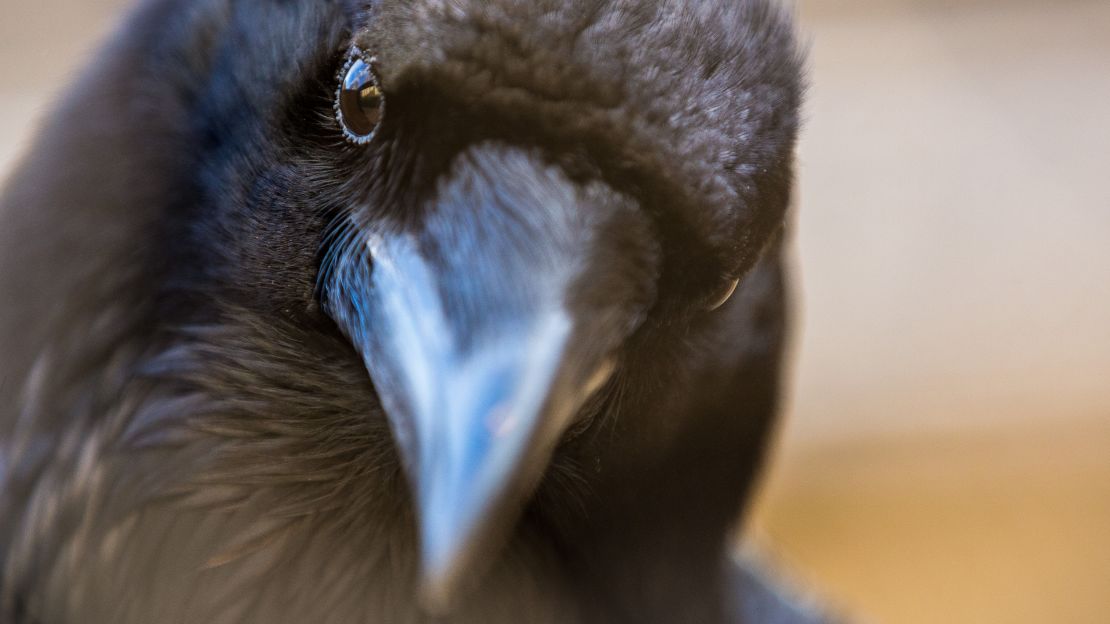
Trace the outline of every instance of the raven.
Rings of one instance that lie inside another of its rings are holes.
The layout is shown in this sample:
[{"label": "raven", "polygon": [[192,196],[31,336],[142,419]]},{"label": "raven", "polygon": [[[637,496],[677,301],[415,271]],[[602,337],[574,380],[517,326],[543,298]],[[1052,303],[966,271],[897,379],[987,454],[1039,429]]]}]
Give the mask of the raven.
[{"label": "raven", "polygon": [[788,12],[763,0],[146,0],[61,97],[36,142],[9,180],[0,207],[0,621],[7,623],[440,622],[476,623],[811,622],[730,556],[733,529],[748,500],[776,411],[787,312],[781,254],[801,96],[801,61]]}]

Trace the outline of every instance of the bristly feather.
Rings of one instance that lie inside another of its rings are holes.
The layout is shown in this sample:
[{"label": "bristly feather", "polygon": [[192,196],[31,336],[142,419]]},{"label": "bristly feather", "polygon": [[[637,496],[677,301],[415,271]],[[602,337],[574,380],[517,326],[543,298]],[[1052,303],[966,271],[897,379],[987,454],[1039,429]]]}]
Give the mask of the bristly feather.
[{"label": "bristly feather", "polygon": [[[579,624],[666,621],[727,622],[724,541],[749,492],[775,412],[785,317],[779,237],[786,209],[801,94],[800,63],[787,14],[768,0],[374,0],[146,0],[63,101],[0,199],[0,540],[0,623],[45,623],[431,622],[414,601],[418,557],[410,493],[378,397],[359,355],[326,312],[338,270],[372,271],[364,238],[368,221],[414,222],[458,157],[478,145],[507,144],[534,155],[578,186],[604,185],[638,202],[653,225],[623,236],[656,236],[667,262],[657,290],[682,303],[725,275],[746,277],[731,304],[710,317],[698,305],[653,307],[609,384],[579,415],[529,504],[516,534],[450,623]],[[352,42],[380,52],[390,112],[379,141],[365,149],[345,143],[332,113],[336,69]]]}]

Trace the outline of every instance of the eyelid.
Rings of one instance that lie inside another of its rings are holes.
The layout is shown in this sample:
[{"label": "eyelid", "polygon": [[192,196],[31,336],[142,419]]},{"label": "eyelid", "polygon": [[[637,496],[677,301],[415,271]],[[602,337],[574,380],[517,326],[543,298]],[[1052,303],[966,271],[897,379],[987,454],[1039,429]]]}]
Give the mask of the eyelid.
[{"label": "eyelid", "polygon": [[[365,54],[360,48],[353,47],[348,51],[346,60],[337,77],[338,84],[335,95],[334,107],[336,120],[345,137],[349,142],[360,145],[368,143],[372,140],[385,115],[386,99],[375,70],[376,58]],[[365,101],[370,98],[370,105]]]},{"label": "eyelid", "polygon": [[739,284],[739,278],[734,278],[726,282],[726,287],[721,291],[721,295],[711,300],[707,308],[708,311],[715,311],[727,303],[735,293]]}]

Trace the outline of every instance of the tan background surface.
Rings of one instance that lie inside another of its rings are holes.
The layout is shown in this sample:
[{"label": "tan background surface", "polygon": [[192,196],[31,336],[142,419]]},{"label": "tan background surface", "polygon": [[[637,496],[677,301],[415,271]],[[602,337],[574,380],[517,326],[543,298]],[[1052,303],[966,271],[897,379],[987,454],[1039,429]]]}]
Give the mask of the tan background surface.
[{"label": "tan background surface", "polygon": [[[790,410],[753,524],[793,571],[848,610],[882,623],[1110,623],[1110,118],[1110,4],[1102,0],[813,0],[800,5],[800,25],[811,44],[812,87],[802,147],[797,252],[801,308]],[[113,24],[121,0],[0,0],[0,170],[5,172],[49,100],[87,59],[93,42]]]}]

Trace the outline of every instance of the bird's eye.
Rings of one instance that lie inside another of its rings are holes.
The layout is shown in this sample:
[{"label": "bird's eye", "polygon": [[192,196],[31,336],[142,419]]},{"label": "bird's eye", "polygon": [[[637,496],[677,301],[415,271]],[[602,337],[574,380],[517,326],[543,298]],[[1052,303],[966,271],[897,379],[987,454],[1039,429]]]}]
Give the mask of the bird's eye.
[{"label": "bird's eye", "polygon": [[739,279],[729,279],[724,281],[718,292],[713,295],[708,301],[707,310],[712,311],[721,307],[731,299],[738,286]]},{"label": "bird's eye", "polygon": [[347,139],[357,144],[365,144],[371,140],[384,115],[385,97],[373,69],[373,59],[366,59],[360,50],[355,49],[350,53],[349,58],[340,75],[340,82],[335,105],[337,119]]}]

